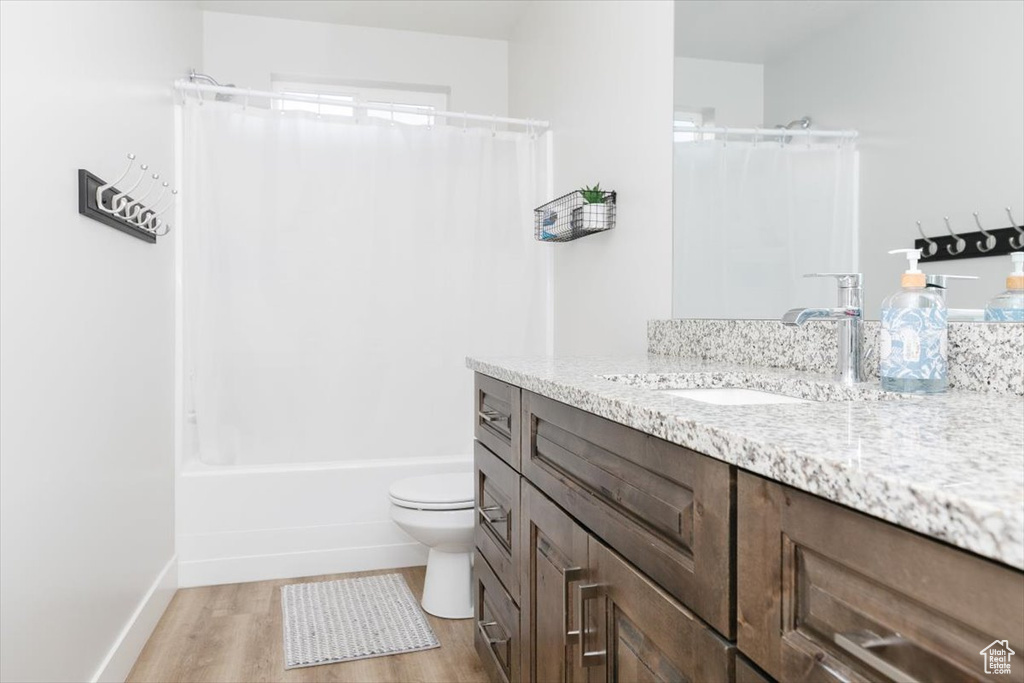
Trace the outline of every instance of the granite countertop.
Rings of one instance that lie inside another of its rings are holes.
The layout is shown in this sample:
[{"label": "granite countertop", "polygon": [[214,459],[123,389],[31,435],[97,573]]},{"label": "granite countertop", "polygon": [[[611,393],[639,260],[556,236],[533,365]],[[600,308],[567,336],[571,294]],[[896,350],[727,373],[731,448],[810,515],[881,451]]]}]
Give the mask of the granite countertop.
[{"label": "granite countertop", "polygon": [[[468,358],[470,369],[648,433],[750,471],[998,561],[1024,570],[1024,397],[951,391],[939,396],[893,398],[875,391],[877,384],[863,384],[866,400],[840,401],[843,388],[828,377],[805,372],[756,368],[655,355],[627,357],[515,358]],[[668,395],[655,390],[678,385],[646,374],[677,374],[683,386],[741,385],[797,395],[811,393],[834,400],[799,404],[729,406],[710,404]]]}]

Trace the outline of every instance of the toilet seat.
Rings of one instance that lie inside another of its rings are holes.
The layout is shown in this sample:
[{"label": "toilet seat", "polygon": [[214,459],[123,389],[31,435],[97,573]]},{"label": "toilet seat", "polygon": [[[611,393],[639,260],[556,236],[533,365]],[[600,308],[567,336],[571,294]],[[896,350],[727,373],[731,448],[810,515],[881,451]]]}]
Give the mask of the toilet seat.
[{"label": "toilet seat", "polygon": [[438,511],[472,509],[474,505],[473,472],[454,473],[413,477],[400,480],[392,484],[389,491],[389,498],[394,505],[408,509]]}]

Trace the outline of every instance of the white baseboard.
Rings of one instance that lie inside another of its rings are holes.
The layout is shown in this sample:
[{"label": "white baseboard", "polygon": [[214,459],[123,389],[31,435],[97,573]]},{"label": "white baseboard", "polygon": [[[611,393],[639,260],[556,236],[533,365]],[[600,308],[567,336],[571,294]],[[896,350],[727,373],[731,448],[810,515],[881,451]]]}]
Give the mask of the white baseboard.
[{"label": "white baseboard", "polygon": [[91,679],[93,683],[124,683],[135,662],[171,600],[178,586],[178,561],[176,555],[171,557],[138,605],[101,664]]},{"label": "white baseboard", "polygon": [[399,461],[322,463],[250,467],[195,466],[179,474],[176,492],[177,500],[176,549],[179,560],[179,584],[189,587],[424,565],[428,550],[404,533],[391,519],[390,486],[395,480],[409,476],[472,471],[472,460],[464,456]]},{"label": "white baseboard", "polygon": [[350,547],[259,555],[237,556],[181,562],[179,566],[179,583],[181,587],[190,587],[320,575],[422,565],[426,563],[427,547],[415,542],[404,542],[396,544],[359,547]]}]

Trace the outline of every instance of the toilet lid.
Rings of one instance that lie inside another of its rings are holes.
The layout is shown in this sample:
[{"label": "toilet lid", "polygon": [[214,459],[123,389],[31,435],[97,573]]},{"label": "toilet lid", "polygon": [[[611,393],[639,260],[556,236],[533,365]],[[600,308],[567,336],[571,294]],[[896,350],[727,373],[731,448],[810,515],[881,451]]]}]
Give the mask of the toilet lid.
[{"label": "toilet lid", "polygon": [[473,479],[473,472],[460,472],[407,478],[395,482],[390,486],[389,495],[393,503],[401,507],[425,510],[455,510],[472,508],[474,500]]}]

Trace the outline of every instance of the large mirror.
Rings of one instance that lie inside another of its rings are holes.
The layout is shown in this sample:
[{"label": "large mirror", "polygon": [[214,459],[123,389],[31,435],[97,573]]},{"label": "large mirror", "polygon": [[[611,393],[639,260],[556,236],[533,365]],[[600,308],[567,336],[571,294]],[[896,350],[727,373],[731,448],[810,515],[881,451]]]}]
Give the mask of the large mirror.
[{"label": "large mirror", "polygon": [[[852,271],[864,273],[864,316],[877,319],[883,297],[897,290],[906,261],[888,250],[913,247],[920,230],[929,238],[948,234],[944,216],[955,234],[1008,228],[1008,206],[1017,225],[1024,223],[1024,45],[1020,38],[1024,14],[1023,2],[971,0],[953,1],[690,0],[676,2],[674,177],[674,317],[776,319],[790,307],[835,305],[836,281],[801,278],[802,273]],[[1004,290],[1012,266],[1009,254],[922,263],[926,274],[977,275],[977,280],[952,280],[946,293],[949,307],[980,312],[991,298]]]}]

